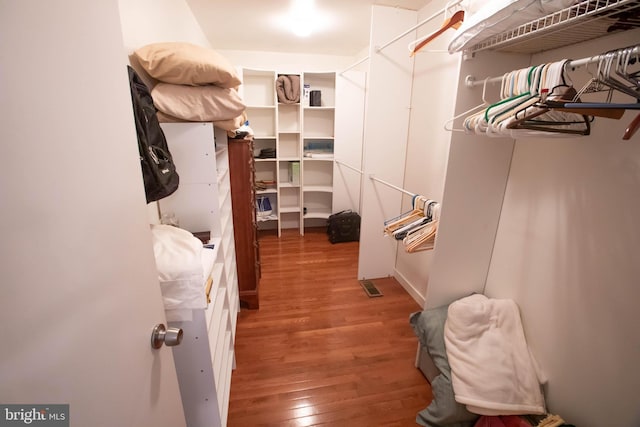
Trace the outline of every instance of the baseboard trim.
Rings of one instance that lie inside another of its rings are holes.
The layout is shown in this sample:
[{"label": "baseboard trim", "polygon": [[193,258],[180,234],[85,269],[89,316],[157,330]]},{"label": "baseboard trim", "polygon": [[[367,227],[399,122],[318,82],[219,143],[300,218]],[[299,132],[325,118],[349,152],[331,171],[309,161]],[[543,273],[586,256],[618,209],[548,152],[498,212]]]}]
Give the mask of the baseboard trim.
[{"label": "baseboard trim", "polygon": [[418,290],[407,280],[405,276],[396,269],[394,269],[394,277],[401,285],[405,290],[420,306],[420,307],[424,307],[425,301],[425,296],[420,294]]}]

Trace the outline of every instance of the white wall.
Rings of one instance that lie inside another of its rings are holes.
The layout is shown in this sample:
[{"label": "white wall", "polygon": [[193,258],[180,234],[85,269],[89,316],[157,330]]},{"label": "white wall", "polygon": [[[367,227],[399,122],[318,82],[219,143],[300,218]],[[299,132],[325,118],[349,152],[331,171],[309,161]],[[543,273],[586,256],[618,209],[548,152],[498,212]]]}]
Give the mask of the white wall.
[{"label": "white wall", "polygon": [[[558,413],[574,424],[586,427],[623,427],[640,425],[640,370],[635,366],[640,359],[640,335],[637,330],[640,319],[638,308],[640,267],[640,134],[629,141],[620,140],[625,128],[638,112],[628,111],[621,120],[597,118],[590,136],[565,140],[532,138],[517,140],[514,152],[485,292],[490,297],[511,298],[519,304],[528,342],[549,379],[546,395],[550,410]],[[532,63],[537,64],[564,58],[581,58],[637,43],[640,38],[640,31],[631,32],[533,57]],[[588,75],[583,72],[570,74],[577,88],[582,86]],[[630,97],[620,96],[620,101],[631,102]]]},{"label": "white wall", "polygon": [[407,140],[413,59],[409,57],[406,48],[407,43],[414,40],[415,32],[410,33],[378,53],[374,46],[382,46],[415,25],[417,21],[417,12],[382,6],[373,6],[370,59],[369,64],[365,113],[362,202],[359,264],[358,269],[358,278],[375,278],[392,276],[395,262],[396,242],[382,234],[384,220],[396,216],[400,213],[402,193],[370,179],[371,175],[397,186],[403,183]]},{"label": "white wall", "polygon": [[[127,53],[130,54],[138,48],[151,43],[176,41],[187,42],[206,47],[210,47],[209,43],[192,13],[185,0],[139,0],[133,1],[119,0],[118,4],[119,8],[123,42]],[[156,201],[147,205],[148,209],[148,215],[150,223],[159,223],[158,207]],[[145,81],[150,81],[144,72],[134,62],[132,65]]]},{"label": "white wall", "polygon": [[275,70],[279,72],[289,72],[293,73],[306,71],[308,72],[339,71],[349,66],[356,60],[351,56],[308,54],[298,54],[281,52],[249,51],[219,49],[214,46],[212,47],[235,65],[248,68],[270,70]]},{"label": "white wall", "polygon": [[[462,132],[454,132],[451,137],[440,220],[425,304],[426,308],[438,307],[473,292],[482,292],[484,288],[499,218],[513,147],[513,140],[509,138],[493,138],[466,134]],[[479,77],[502,75],[505,71],[527,66],[529,62],[529,56],[485,52],[484,60],[462,61],[458,78],[458,90],[456,102],[456,115],[480,104],[482,88],[466,89],[464,81],[467,75]],[[499,99],[496,93],[498,87],[490,86],[488,92],[488,99],[495,102]],[[454,127],[461,128],[461,119],[454,122]]]},{"label": "white wall", "polygon": [[[447,160],[451,133],[444,130],[443,125],[453,115],[457,83],[456,79],[450,77],[458,75],[459,69],[460,55],[451,55],[447,52],[440,52],[446,49],[454,31],[450,30],[427,45],[416,54],[414,63],[409,130],[403,188],[440,202],[442,201]],[[411,295],[422,305],[425,297],[433,251],[416,252],[411,254],[404,251],[404,246],[399,243],[394,275]],[[446,2],[438,0],[421,9],[418,14],[418,23],[443,10]],[[418,37],[429,35],[441,27],[445,15],[440,15],[419,28]],[[403,212],[411,209],[411,198],[406,195],[403,199]]]},{"label": "white wall", "polygon": [[345,210],[351,210],[361,214],[361,188],[362,174],[353,169],[362,170],[362,158],[364,119],[366,80],[366,73],[354,70],[349,70],[343,73],[336,73],[335,139],[334,158],[341,163],[334,163],[333,172],[333,184],[332,207],[333,212],[339,212]]},{"label": "white wall", "polygon": [[[3,344],[0,348],[0,403],[69,403],[73,425],[109,426],[120,425],[185,425],[179,398],[170,348],[153,353],[149,346],[150,327],[165,319],[148,228],[145,224],[145,200],[123,47],[116,1],[69,0],[52,2],[1,0],[0,5],[0,98],[0,152],[5,162],[0,171],[0,218],[2,278],[0,305]],[[163,419],[145,418],[149,407],[168,409],[156,413]],[[124,249],[129,255],[129,263],[110,255]],[[111,335],[102,345],[92,339],[97,333]],[[159,391],[174,384],[175,394],[167,396]]]},{"label": "white wall", "polygon": [[[640,386],[640,372],[634,366],[640,358],[640,336],[635,329],[640,320],[636,303],[640,298],[638,286],[640,235],[637,219],[640,215],[640,148],[637,134],[632,141],[621,142],[622,132],[637,112],[629,110],[620,121],[597,118],[590,136],[570,139],[496,139],[458,133],[453,135],[449,154],[441,220],[427,293],[426,307],[438,306],[473,292],[483,292],[492,297],[514,299],[519,305],[528,342],[549,379],[545,392],[549,411],[560,414],[573,424],[589,427],[623,427],[640,425],[640,402],[637,391]],[[530,65],[565,58],[582,58],[635,43],[640,39],[640,31],[630,32],[535,56],[479,52],[474,59],[461,63],[456,111],[461,112],[480,102],[481,87],[464,88],[464,78],[470,74],[479,79]],[[588,76],[578,73],[571,73],[575,86],[579,88]]]},{"label": "white wall", "polygon": [[158,42],[169,42],[178,41],[191,43],[206,47],[211,47],[185,0],[139,0],[133,1],[119,0],[120,17],[125,48],[130,52],[147,44]]}]

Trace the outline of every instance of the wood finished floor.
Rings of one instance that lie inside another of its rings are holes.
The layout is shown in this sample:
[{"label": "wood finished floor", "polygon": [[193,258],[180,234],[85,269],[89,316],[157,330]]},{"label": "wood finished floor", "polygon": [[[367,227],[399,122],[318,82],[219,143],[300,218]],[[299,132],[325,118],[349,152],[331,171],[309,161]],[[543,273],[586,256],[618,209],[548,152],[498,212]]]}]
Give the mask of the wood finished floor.
[{"label": "wood finished floor", "polygon": [[428,382],[414,366],[417,340],[408,323],[409,314],[421,308],[394,279],[374,280],[375,285],[385,296],[376,298],[368,298],[357,280],[358,242],[330,244],[323,229],[307,230],[303,238],[297,232],[285,231],[280,239],[273,234],[261,235],[260,242],[262,269],[259,310],[242,310],[238,319],[235,345],[237,366],[232,376],[228,426],[415,426],[416,413],[428,405],[432,397]]}]

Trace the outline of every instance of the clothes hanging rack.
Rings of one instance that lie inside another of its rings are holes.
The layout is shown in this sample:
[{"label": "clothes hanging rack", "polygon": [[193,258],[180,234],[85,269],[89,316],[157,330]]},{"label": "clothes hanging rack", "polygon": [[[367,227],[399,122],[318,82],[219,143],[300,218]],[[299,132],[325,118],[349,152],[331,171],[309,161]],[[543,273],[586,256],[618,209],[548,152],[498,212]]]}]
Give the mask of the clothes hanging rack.
[{"label": "clothes hanging rack", "polygon": [[381,46],[375,46],[375,52],[378,53],[390,45],[394,43],[413,31],[414,31],[423,25],[431,21],[437,17],[447,12],[451,8],[457,6],[462,3],[463,0],[455,0],[450,4],[446,5],[443,9],[435,13],[429,17],[412,27],[407,30]]},{"label": "clothes hanging rack", "polygon": [[410,52],[410,56],[413,56],[420,51],[423,47],[443,34],[450,29],[455,29],[459,28],[464,20],[465,12],[461,9],[452,14],[449,18],[446,18],[439,29],[432,33],[419,39],[414,42],[409,44],[408,48]]},{"label": "clothes hanging rack", "polygon": [[338,160],[335,160],[335,164],[336,163],[340,165],[344,166],[355,171],[356,172],[360,173],[358,174],[363,174],[363,171],[345,163]]},{"label": "clothes hanging rack", "polygon": [[379,182],[391,188],[396,190],[413,197],[417,195],[408,191],[392,184],[375,177],[372,173],[369,177],[371,180]]},{"label": "clothes hanging rack", "polygon": [[[597,63],[603,58],[606,53],[594,56],[580,59],[576,60],[571,60],[566,63],[566,68],[574,71],[579,68],[589,65]],[[485,82],[494,84],[502,82],[503,76],[496,77],[492,77],[482,80],[477,80],[472,76],[467,76],[465,79],[465,85],[470,88],[471,88],[485,84]],[[631,53],[634,55],[640,54],[640,45],[635,45]]]},{"label": "clothes hanging rack", "polygon": [[367,56],[365,57],[346,68],[339,72],[340,76],[341,75],[350,70],[354,68],[368,60],[371,57]]}]

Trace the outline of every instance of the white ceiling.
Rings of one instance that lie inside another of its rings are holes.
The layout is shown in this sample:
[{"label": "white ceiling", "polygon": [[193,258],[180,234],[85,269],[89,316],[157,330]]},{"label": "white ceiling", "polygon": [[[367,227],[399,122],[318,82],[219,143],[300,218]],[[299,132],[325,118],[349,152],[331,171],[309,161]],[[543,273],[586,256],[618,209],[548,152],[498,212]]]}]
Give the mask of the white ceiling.
[{"label": "white ceiling", "polygon": [[431,0],[315,0],[315,5],[319,16],[325,15],[332,23],[330,29],[302,38],[295,36],[287,26],[278,28],[274,22],[280,16],[286,14],[293,0],[246,0],[234,2],[227,0],[186,0],[211,45],[215,49],[270,51],[354,56],[369,45],[371,6],[375,4],[414,10],[418,10]]}]

